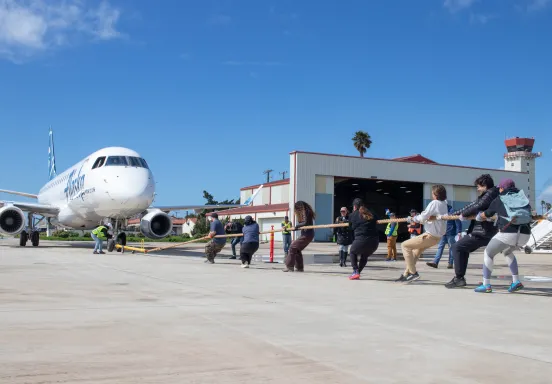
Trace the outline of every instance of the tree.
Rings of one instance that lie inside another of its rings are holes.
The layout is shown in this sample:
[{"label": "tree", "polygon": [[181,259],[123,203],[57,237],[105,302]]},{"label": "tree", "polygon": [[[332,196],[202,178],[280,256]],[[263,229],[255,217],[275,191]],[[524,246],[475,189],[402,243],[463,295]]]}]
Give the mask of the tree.
[{"label": "tree", "polygon": [[366,132],[362,131],[357,131],[352,139],[354,143],[354,146],[359,153],[360,157],[364,157],[364,153],[370,148],[372,143],[370,135]]},{"label": "tree", "polygon": [[[206,205],[232,205],[236,204],[236,205],[240,204],[240,197],[236,200],[233,199],[220,201],[215,200],[213,195],[204,190],[203,193],[203,197],[206,201]],[[215,209],[205,209],[204,208],[198,216],[199,217],[205,217],[206,213],[215,211]]]}]

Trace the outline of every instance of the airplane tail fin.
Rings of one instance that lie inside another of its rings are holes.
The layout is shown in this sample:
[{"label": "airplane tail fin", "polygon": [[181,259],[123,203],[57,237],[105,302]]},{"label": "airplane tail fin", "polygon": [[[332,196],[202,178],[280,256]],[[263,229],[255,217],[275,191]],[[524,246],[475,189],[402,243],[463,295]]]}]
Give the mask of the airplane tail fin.
[{"label": "airplane tail fin", "polygon": [[248,206],[253,205],[253,202],[258,193],[260,192],[263,187],[263,185],[261,185],[246,201],[241,204],[243,206]]},{"label": "airplane tail fin", "polygon": [[53,132],[50,126],[49,133],[49,139],[48,156],[49,154],[48,160],[49,176],[49,180],[51,180],[56,177],[57,173],[56,172],[55,158],[54,149],[54,145]]}]

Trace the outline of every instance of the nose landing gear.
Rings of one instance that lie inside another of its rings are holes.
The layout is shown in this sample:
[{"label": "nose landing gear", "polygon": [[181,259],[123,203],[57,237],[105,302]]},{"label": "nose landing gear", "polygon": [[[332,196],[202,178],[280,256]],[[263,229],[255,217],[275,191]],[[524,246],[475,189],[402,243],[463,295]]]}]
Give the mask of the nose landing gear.
[{"label": "nose landing gear", "polygon": [[[118,244],[124,246],[127,244],[127,237],[125,232],[118,232],[118,228],[119,220],[115,220],[114,230],[114,234],[115,238],[116,239],[110,238],[107,243],[107,248],[108,252],[113,252],[115,249],[115,245]],[[116,251],[125,253],[124,252],[122,248],[117,248]]]}]

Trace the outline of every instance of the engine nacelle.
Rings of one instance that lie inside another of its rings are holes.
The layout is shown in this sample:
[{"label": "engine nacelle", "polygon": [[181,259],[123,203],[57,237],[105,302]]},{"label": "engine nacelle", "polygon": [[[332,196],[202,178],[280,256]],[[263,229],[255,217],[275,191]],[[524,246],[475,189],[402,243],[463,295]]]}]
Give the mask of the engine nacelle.
[{"label": "engine nacelle", "polygon": [[155,239],[159,239],[163,238],[167,236],[171,233],[172,229],[172,221],[170,216],[166,213],[159,210],[148,210],[146,214],[142,218],[140,222],[140,227],[141,233],[145,236],[149,238]]},{"label": "engine nacelle", "polygon": [[25,216],[22,210],[14,206],[5,206],[0,209],[0,233],[8,235],[16,235],[21,233],[25,228],[26,223],[25,220]]}]

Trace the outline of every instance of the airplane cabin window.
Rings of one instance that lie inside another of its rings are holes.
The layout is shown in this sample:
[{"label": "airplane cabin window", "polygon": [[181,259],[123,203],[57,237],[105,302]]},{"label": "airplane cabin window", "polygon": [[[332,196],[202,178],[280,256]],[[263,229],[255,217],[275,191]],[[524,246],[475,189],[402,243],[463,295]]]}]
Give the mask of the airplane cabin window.
[{"label": "airplane cabin window", "polygon": [[101,156],[103,157],[99,157],[95,162],[92,168],[93,169],[98,168],[104,165],[106,156]]},{"label": "airplane cabin window", "polygon": [[109,156],[105,164],[107,166],[127,166],[129,165],[126,157],[124,156]]}]

